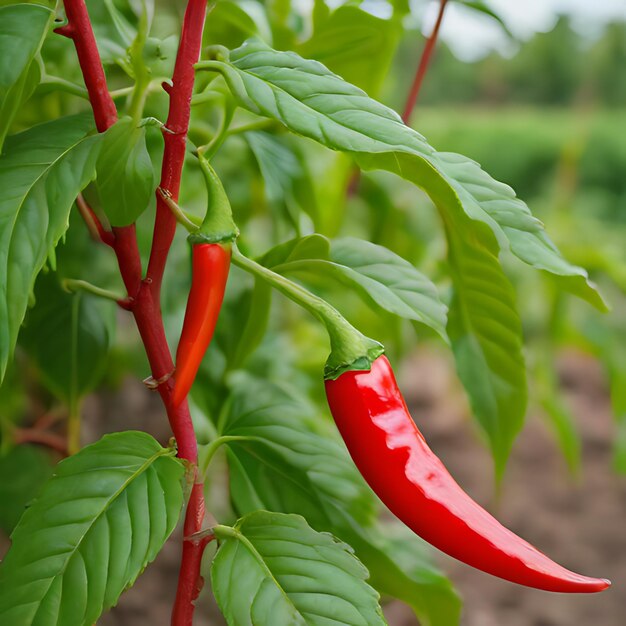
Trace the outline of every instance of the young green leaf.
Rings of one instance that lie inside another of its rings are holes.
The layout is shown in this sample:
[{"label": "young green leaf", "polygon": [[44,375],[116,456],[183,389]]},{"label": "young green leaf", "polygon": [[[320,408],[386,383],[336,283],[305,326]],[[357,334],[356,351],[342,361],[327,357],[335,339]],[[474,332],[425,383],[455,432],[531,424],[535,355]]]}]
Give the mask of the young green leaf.
[{"label": "young green leaf", "polygon": [[149,562],[153,560],[176,525],[183,502],[183,463],[175,458],[173,450],[161,447],[149,434],[129,431],[107,436],[60,463],[54,476],[44,487],[39,497],[25,513],[12,535],[12,545],[0,568],[0,622],[4,624],[91,626],[105,610],[115,605],[122,592],[133,583]]},{"label": "young green leaf", "polygon": [[0,158],[0,186],[5,192],[0,198],[0,382],[4,376],[7,364],[12,355],[20,326],[24,318],[35,279],[51,251],[67,229],[69,212],[77,195],[95,175],[95,164],[100,137],[85,135],[94,127],[90,115],[61,118],[35,127],[8,139],[5,145],[5,152]]},{"label": "young green leaf", "polygon": [[405,125],[394,111],[370,98],[360,89],[346,82],[316,61],[306,60],[292,52],[277,52],[258,40],[252,40],[230,53],[230,60],[201,62],[200,67],[221,73],[241,106],[256,114],[277,120],[293,132],[310,138],[332,149],[350,153],[363,169],[381,169],[393,172],[420,187],[432,198],[441,213],[455,213],[460,209],[473,219],[486,222],[498,237],[500,245],[508,242],[513,253],[526,263],[555,274],[563,286],[602,309],[604,305],[594,286],[588,282],[585,270],[568,263],[544,232],[541,223],[532,217],[527,206],[515,197],[510,188],[494,181],[475,163],[463,156],[436,152],[420,134]]},{"label": "young green leaf", "polygon": [[134,223],[147,207],[154,191],[154,175],[151,161],[147,150],[145,137],[146,129],[137,125],[130,117],[121,119],[104,133],[103,144],[96,165],[97,177],[96,184],[102,207],[112,226],[121,227]]},{"label": "young green leaf", "polygon": [[285,624],[291,626],[328,626],[350,624],[374,626],[387,624],[380,609],[378,594],[367,583],[368,571],[354,555],[352,549],[329,534],[315,532],[301,516],[258,511],[245,516],[233,527],[216,527],[215,532],[220,545],[211,570],[211,579],[216,599],[230,626],[273,626]]},{"label": "young green leaf", "polygon": [[33,60],[41,48],[54,14],[50,9],[39,5],[29,4],[14,4],[0,8],[0,154],[5,139],[15,115],[23,101],[31,94],[39,81],[39,68]]}]

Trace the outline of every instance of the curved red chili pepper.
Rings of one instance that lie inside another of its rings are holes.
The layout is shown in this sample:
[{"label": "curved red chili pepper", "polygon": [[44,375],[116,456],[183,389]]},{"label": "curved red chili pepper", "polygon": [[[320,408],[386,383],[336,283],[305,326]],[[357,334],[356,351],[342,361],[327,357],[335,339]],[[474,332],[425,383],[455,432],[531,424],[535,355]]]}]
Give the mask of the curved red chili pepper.
[{"label": "curved red chili pepper", "polygon": [[176,407],[185,399],[192,385],[202,360],[212,338],[223,300],[231,259],[231,248],[230,244],[210,243],[193,244],[192,275],[192,285],[188,300],[181,337],[177,348],[175,382],[171,403]]},{"label": "curved red chili pepper", "polygon": [[582,576],[562,567],[502,525],[465,493],[434,454],[411,418],[387,358],[381,355],[373,363],[370,371],[346,371],[335,380],[326,380],[326,393],[331,411],[354,462],[370,486],[392,512],[418,535],[442,551],[478,569],[516,583],[549,591],[564,592],[599,592],[610,586],[610,581]]}]

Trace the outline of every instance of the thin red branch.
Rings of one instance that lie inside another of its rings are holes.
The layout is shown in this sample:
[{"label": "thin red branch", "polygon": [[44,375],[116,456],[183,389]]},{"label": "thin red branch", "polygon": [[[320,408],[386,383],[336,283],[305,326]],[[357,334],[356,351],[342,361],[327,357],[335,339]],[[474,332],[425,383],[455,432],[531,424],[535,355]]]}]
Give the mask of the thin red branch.
[{"label": "thin red branch", "polygon": [[[146,278],[141,281],[141,263],[134,226],[114,229],[114,248],[122,276],[129,296],[128,303],[134,316],[149,360],[153,379],[165,381],[157,387],[165,406],[170,424],[178,446],[178,456],[189,461],[194,470],[194,484],[187,508],[184,527],[185,536],[189,536],[201,530],[205,512],[202,482],[196,482],[197,443],[187,402],[174,409],[171,402],[173,379],[169,376],[174,366],[164,330],[160,306],[160,287],[167,257],[176,226],[175,218],[157,195],[157,213],[150,261]],[[194,79],[194,64],[199,60],[206,9],[206,0],[189,0],[186,11],[170,94],[170,109],[164,134],[165,144],[161,184],[176,199],[178,195],[184,159]],[[71,37],[74,42],[92,105],[97,128],[102,132],[115,123],[118,115],[107,88],[104,72],[85,5],[83,0],[64,0],[68,24],[57,30],[62,34]],[[184,541],[178,587],[172,621],[173,626],[190,626],[193,620],[194,604],[201,586],[200,565],[205,543]]]},{"label": "thin red branch", "polygon": [[[160,187],[170,192],[173,199],[178,200],[182,170],[185,156],[187,134],[190,116],[190,106],[195,76],[194,65],[199,59],[202,41],[202,36],[207,8],[207,0],[189,0],[186,8],[179,47],[171,84],[166,90],[170,98],[170,108],[164,132],[164,151]],[[151,253],[146,277],[152,281],[152,288],[158,298],[167,257],[176,230],[176,220],[160,195],[157,193],[157,211]]]},{"label": "thin red branch", "polygon": [[31,443],[41,445],[47,447],[60,453],[64,457],[68,457],[68,449],[66,439],[60,435],[43,430],[32,428],[27,429],[17,428],[14,432],[13,437],[16,444],[20,444]]},{"label": "thin red branch", "polygon": [[98,217],[86,201],[81,193],[79,194],[76,200],[76,204],[80,214],[84,221],[91,236],[95,241],[99,241],[113,248],[115,243],[115,238],[112,232],[104,228]]},{"label": "thin red branch", "polygon": [[115,123],[117,119],[117,113],[115,105],[109,93],[103,68],[97,48],[95,37],[93,32],[84,0],[64,0],[65,11],[68,23],[54,31],[73,40],[93,111],[98,132],[103,132]]},{"label": "thin red branch", "polygon": [[433,29],[426,43],[421,56],[413,83],[410,90],[402,117],[406,125],[408,125],[424,80],[437,40],[440,29],[443,19],[445,10],[448,0],[440,0],[439,12]]}]

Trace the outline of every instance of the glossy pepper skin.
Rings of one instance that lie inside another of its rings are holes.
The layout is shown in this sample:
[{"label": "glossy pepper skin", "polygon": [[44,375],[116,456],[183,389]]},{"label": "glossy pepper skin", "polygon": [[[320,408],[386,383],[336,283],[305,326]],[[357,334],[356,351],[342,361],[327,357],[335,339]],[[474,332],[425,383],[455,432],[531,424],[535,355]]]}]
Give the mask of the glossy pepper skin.
[{"label": "glossy pepper skin", "polygon": [[502,525],[465,493],[434,454],[411,418],[387,358],[383,355],[374,360],[371,371],[347,371],[334,380],[326,380],[326,393],[331,411],[355,464],[365,479],[387,507],[414,532],[440,550],[475,568],[516,583],[548,591],[588,593],[602,591],[610,585],[610,581],[582,576],[562,567]]},{"label": "glossy pepper skin", "polygon": [[223,299],[231,261],[231,244],[213,243],[201,243],[192,245],[192,284],[188,300],[183,327],[176,355],[175,383],[171,401],[176,408],[185,399],[194,381],[201,362],[213,336]]}]

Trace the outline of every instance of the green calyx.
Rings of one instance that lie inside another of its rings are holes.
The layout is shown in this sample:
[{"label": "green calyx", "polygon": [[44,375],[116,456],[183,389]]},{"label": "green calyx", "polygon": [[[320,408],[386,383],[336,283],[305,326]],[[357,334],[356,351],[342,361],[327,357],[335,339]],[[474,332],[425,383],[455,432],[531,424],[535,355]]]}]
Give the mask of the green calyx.
[{"label": "green calyx", "polygon": [[304,308],[324,324],[330,339],[331,351],[324,369],[324,379],[333,380],[348,371],[369,371],[375,359],[384,353],[384,347],[378,342],[362,334],[347,321],[337,310],[324,300],[313,294],[300,285],[242,255],[234,244],[232,258],[233,264],[264,280],[281,293]]},{"label": "green calyx", "polygon": [[208,208],[204,220],[198,229],[191,232],[188,238],[191,244],[208,243],[224,243],[233,242],[239,236],[239,231],[233,219],[230,203],[222,184],[218,176],[202,153],[197,153],[199,163],[204,176],[208,195]]},{"label": "green calyx", "polygon": [[[342,349],[332,348],[332,337],[331,340],[331,353],[328,358],[324,368],[324,380],[336,380],[343,374],[349,371],[369,371],[372,367],[374,361],[385,352],[384,345],[361,334],[362,341],[362,345],[355,350],[351,350],[344,354]],[[362,350],[362,354],[353,360],[349,360],[351,356],[350,352],[357,352]]]}]

